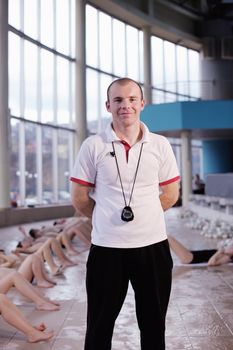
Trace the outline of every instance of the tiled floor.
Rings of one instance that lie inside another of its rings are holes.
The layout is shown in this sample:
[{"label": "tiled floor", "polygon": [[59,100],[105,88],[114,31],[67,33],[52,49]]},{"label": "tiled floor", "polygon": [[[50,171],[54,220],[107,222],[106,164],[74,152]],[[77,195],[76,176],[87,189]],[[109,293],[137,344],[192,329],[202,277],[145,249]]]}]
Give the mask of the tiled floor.
[{"label": "tiled floor", "polygon": [[[232,265],[209,268],[203,264],[189,266],[179,264],[178,258],[174,257],[173,282],[172,293],[167,317],[166,350],[181,350],[185,349],[200,350],[233,350],[233,292]],[[55,330],[55,337],[50,341],[37,344],[27,344],[24,336],[6,324],[0,318],[0,349],[23,350],[31,349],[40,350],[82,350],[85,330],[86,307],[85,284],[85,263],[88,252],[82,244],[76,239],[76,243],[79,248],[80,254],[73,258],[79,265],[67,268],[62,277],[56,277],[57,286],[43,291],[44,294],[53,299],[59,300],[61,307],[60,311],[52,312],[36,311],[33,305],[14,291],[9,293],[9,297],[13,300],[34,324],[44,321],[48,327]],[[117,320],[114,333],[112,350],[139,350],[139,334],[135,318],[133,294],[132,289],[129,289],[125,303]],[[196,231],[192,231],[184,225],[185,221],[180,219],[178,207],[166,212],[166,217],[168,232],[178,238],[187,246],[194,249],[205,248],[215,248],[217,242],[212,239],[206,239]],[[17,241],[20,237],[16,227],[0,229],[0,238],[1,246],[9,250],[15,247]],[[34,226],[40,226],[37,222]]]}]

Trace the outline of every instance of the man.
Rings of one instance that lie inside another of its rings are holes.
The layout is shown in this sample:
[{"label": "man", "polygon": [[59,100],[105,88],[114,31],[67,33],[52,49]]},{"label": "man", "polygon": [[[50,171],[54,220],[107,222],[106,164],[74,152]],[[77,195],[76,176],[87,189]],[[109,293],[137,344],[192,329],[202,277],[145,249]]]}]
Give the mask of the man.
[{"label": "man", "polygon": [[112,114],[112,121],[104,132],[99,135],[92,136],[85,140],[78,154],[71,179],[73,183],[72,190],[72,200],[74,207],[88,217],[92,217],[92,243],[88,259],[86,280],[88,304],[87,327],[85,346],[85,350],[111,350],[111,342],[115,321],[123,304],[130,280],[135,293],[137,319],[140,331],[142,350],[165,350],[165,318],[170,294],[172,261],[166,234],[163,211],[171,207],[176,201],[178,197],[178,184],[179,176],[174,156],[169,143],[164,137],[150,133],[148,129],[140,120],[140,113],[144,107],[142,89],[138,83],[128,78],[121,78],[112,82],[107,91],[106,109]]}]

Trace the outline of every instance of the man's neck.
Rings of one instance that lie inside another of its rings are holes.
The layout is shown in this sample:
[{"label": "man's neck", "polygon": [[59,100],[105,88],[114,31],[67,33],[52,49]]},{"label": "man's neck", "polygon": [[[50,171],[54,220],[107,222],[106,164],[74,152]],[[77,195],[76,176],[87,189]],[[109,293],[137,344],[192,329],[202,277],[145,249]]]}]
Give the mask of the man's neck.
[{"label": "man's neck", "polygon": [[113,125],[113,128],[116,134],[120,139],[125,141],[131,146],[132,146],[138,142],[142,137],[142,132],[140,123],[137,123],[139,124],[129,126],[127,127],[121,128],[116,125]]}]

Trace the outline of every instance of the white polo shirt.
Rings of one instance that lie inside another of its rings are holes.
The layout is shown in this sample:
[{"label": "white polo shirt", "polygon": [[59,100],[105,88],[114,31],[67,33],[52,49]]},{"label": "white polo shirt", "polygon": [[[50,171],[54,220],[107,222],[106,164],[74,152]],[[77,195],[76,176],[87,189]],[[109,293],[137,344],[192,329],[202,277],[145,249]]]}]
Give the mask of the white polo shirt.
[{"label": "white polo shirt", "polygon": [[[142,139],[131,147],[126,142],[119,139],[116,135],[110,124],[103,133],[88,137],[83,143],[78,154],[71,177],[71,181],[93,187],[90,196],[95,200],[96,204],[94,208],[92,222],[93,227],[92,234],[92,243],[100,246],[122,248],[133,248],[146,246],[167,239],[164,217],[164,214],[159,197],[160,192],[159,187],[179,180],[179,173],[174,155],[171,147],[167,139],[160,135],[150,133],[145,124],[141,123],[143,134]],[[128,204],[141,146],[143,142],[142,152],[132,198],[130,205],[134,214],[134,220],[129,222],[125,222],[121,220],[121,215],[122,211],[125,206],[116,165],[115,157],[110,153],[113,152],[112,142],[114,142],[116,156],[118,161],[119,167],[127,204]]]}]

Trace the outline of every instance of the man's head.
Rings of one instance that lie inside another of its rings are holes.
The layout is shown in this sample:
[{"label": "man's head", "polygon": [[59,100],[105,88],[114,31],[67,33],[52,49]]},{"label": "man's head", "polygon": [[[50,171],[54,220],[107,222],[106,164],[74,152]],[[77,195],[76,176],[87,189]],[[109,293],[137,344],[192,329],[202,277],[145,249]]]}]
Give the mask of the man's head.
[{"label": "man's head", "polygon": [[138,123],[140,118],[140,114],[144,107],[145,103],[143,97],[143,93],[140,85],[135,81],[129,78],[121,78],[116,80],[111,83],[107,90],[107,100],[106,105],[107,111],[112,114],[114,128],[117,127],[127,127],[135,123]]},{"label": "man's head", "polygon": [[134,80],[130,78],[124,77],[125,78],[120,78],[115,80],[108,86],[107,91],[107,101],[109,101],[110,91],[112,86],[115,84],[125,85],[129,83],[133,83],[137,85],[140,91],[141,95],[141,100],[145,99],[143,97],[143,92],[141,87],[139,83]]}]

